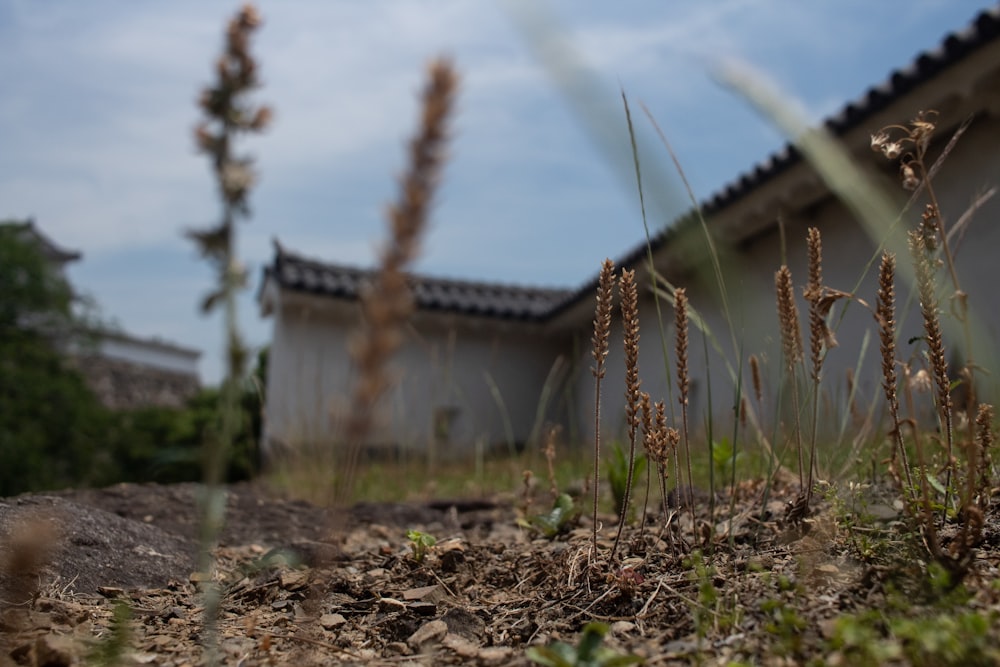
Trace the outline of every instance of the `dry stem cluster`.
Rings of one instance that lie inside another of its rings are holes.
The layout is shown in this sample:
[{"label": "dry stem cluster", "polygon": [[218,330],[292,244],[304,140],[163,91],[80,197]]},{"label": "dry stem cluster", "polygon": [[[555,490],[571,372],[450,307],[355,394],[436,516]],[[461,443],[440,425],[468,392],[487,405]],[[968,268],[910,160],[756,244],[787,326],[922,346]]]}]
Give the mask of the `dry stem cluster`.
[{"label": "dry stem cluster", "polygon": [[[819,468],[817,449],[820,432],[823,367],[828,352],[837,345],[831,313],[835,303],[845,299],[873,312],[880,340],[882,384],[890,427],[891,454],[885,463],[890,477],[896,481],[909,516],[919,528],[930,555],[960,581],[970,565],[975,546],[981,541],[983,514],[991,494],[992,405],[968,403],[955,405],[953,378],[961,377],[965,397],[975,397],[975,376],[967,314],[968,297],[960,287],[946,227],[930,180],[937,169],[927,167],[927,156],[935,128],[935,113],[922,113],[907,126],[887,127],[872,137],[872,146],[890,159],[899,160],[902,186],[928,194],[929,201],[909,239],[924,335],[925,352],[905,364],[897,358],[896,257],[887,251],[882,256],[874,308],[857,295],[827,286],[823,280],[821,233],[818,228],[808,228],[806,240],[808,271],[802,294],[808,309],[808,358],[803,340],[793,278],[786,264],[775,273],[775,292],[784,371],[791,405],[791,436],[797,462],[800,494],[786,507],[785,522],[798,526],[810,516]],[[644,448],[656,469],[664,500],[670,459],[674,467],[674,499],[679,507],[694,505],[688,426],[688,299],[684,288],[672,288],[676,335],[676,384],[681,408],[679,430],[667,425],[665,406],[640,390],[638,366],[638,308],[634,273],[625,269],[619,282],[624,340],[626,402],[625,412],[630,471],[634,461],[637,427],[642,426]],[[594,554],[597,550],[597,501],[601,422],[601,381],[605,374],[614,280],[614,265],[606,259],[600,275],[593,342],[595,386]],[[965,328],[964,367],[949,368],[939,305],[939,266],[946,267],[953,290],[951,311]],[[928,436],[919,422],[913,394],[922,380],[930,385],[939,427],[937,436]],[[765,403],[760,357],[751,354],[748,360],[754,398],[759,409]],[[614,562],[630,496],[627,489],[610,558]],[[943,546],[940,532],[947,522],[956,523],[959,535]],[[956,440],[956,412],[971,425],[963,442]],[[687,486],[682,486],[677,448],[682,441],[687,468]],[[741,423],[747,423],[748,401],[738,396]],[[901,367],[906,414],[900,401]],[[673,516],[664,504],[664,517],[669,524]],[[692,531],[698,535],[692,510]],[[940,446],[931,451],[928,439]],[[808,425],[802,416],[811,413]],[[934,460],[944,462],[935,470]]]},{"label": "dry stem cluster", "polygon": [[251,36],[261,24],[260,16],[252,5],[246,4],[229,23],[226,31],[224,51],[216,63],[216,82],[203,91],[198,104],[205,116],[194,131],[197,147],[210,158],[222,206],[219,224],[204,230],[192,230],[187,233],[204,257],[214,266],[217,274],[217,285],[202,302],[202,310],[207,313],[222,305],[224,313],[224,331],[226,343],[226,375],[222,383],[217,432],[207,435],[205,462],[206,491],[201,511],[200,568],[206,586],[205,605],[206,631],[210,662],[214,661],[214,624],[218,606],[218,593],[211,584],[213,565],[211,551],[217,540],[224,518],[225,499],[221,488],[228,452],[239,426],[240,410],[239,401],[248,353],[239,330],[236,304],[238,291],[247,285],[246,269],[239,263],[235,248],[236,221],[250,215],[248,199],[255,181],[251,158],[235,154],[233,144],[239,135],[264,131],[273,116],[269,107],[255,105],[247,98],[259,85],[257,65],[249,50]]}]

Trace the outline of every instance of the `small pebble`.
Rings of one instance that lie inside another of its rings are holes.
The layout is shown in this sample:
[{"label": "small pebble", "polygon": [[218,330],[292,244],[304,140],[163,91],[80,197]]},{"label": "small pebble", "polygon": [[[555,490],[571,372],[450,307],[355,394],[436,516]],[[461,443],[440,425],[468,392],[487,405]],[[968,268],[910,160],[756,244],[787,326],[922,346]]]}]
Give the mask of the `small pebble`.
[{"label": "small pebble", "polygon": [[346,624],[346,618],[342,615],[338,613],[333,613],[331,614],[325,614],[321,616],[320,623],[323,628],[327,630],[331,630]]},{"label": "small pebble", "polygon": [[442,620],[432,620],[418,628],[407,640],[407,644],[416,650],[419,650],[425,644],[437,642],[444,638],[448,631],[447,625]]}]

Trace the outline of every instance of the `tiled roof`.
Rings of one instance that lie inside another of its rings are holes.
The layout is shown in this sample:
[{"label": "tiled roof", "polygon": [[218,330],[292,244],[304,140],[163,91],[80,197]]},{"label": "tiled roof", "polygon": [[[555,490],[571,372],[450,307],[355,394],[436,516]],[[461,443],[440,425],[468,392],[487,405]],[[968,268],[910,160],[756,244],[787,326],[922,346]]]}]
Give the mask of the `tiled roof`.
[{"label": "tiled roof", "polygon": [[[561,302],[573,294],[573,290],[536,288],[502,284],[453,280],[426,276],[411,275],[409,281],[418,309],[523,321],[542,321]],[[287,251],[277,247],[274,263],[266,269],[266,275],[274,279],[281,288],[305,293],[350,300],[356,299],[360,289],[374,276],[372,271],[312,260]]]},{"label": "tiled roof", "polygon": [[57,245],[41,232],[35,224],[33,218],[23,222],[0,223],[1,226],[16,230],[22,240],[36,242],[45,258],[51,261],[62,263],[79,260],[82,256],[81,252],[65,249]]}]

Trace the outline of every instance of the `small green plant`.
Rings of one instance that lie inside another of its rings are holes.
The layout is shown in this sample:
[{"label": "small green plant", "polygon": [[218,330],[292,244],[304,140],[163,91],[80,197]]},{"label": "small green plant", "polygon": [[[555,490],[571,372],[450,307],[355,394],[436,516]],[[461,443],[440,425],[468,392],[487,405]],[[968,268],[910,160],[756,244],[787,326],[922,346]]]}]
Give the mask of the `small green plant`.
[{"label": "small green plant", "polygon": [[437,542],[436,538],[432,535],[415,530],[409,530],[406,537],[409,539],[413,557],[417,563],[423,563],[431,548],[435,546]]},{"label": "small green plant", "polygon": [[904,653],[914,666],[949,665],[980,665],[995,664],[1000,655],[994,643],[990,625],[990,619],[974,611],[963,613],[943,613],[931,618],[909,619],[897,619],[890,622],[890,631],[902,641]]},{"label": "small green plant", "polygon": [[131,607],[123,600],[117,600],[114,605],[113,614],[107,636],[93,647],[87,656],[87,664],[103,667],[121,664],[124,655],[128,649],[131,637],[130,624],[132,616]]},{"label": "small green plant", "polygon": [[864,667],[873,667],[904,658],[912,665],[921,666],[939,665],[944,666],[997,664],[1000,654],[991,641],[991,622],[995,620],[974,611],[959,613],[943,613],[932,617],[914,618],[895,617],[887,619],[877,611],[867,611],[860,614],[842,617],[836,622],[833,634],[828,643],[828,649],[848,664]]},{"label": "small green plant", "polygon": [[892,660],[898,660],[901,654],[901,647],[897,641],[883,637],[884,620],[880,613],[873,610],[856,615],[842,617],[836,620],[833,635],[828,645],[837,656],[843,658],[847,664],[852,664],[861,667],[876,667]]},{"label": "small green plant", "polygon": [[643,663],[643,658],[633,654],[622,654],[601,644],[609,628],[605,623],[591,622],[584,627],[577,647],[563,642],[557,642],[547,646],[536,646],[528,648],[526,656],[534,663],[550,667],[616,667]]},{"label": "small green plant", "polygon": [[711,454],[713,467],[716,476],[721,479],[729,479],[744,457],[744,453],[740,451],[736,451],[731,440],[725,437],[717,441],[714,441]]},{"label": "small green plant", "polygon": [[795,656],[801,654],[803,647],[802,633],[808,628],[808,623],[793,606],[780,599],[769,599],[761,603],[761,610],[770,616],[764,627],[767,632],[778,640],[775,650],[779,654],[787,656]]},{"label": "small green plant", "polygon": [[[641,478],[647,467],[647,460],[645,455],[639,455],[635,457],[631,477],[629,473],[629,454],[621,444],[616,442],[612,449],[611,456],[606,465],[606,473],[611,487],[615,512],[620,516],[625,512],[624,503],[628,490],[628,482],[637,478]],[[622,516],[623,521],[627,518]]]},{"label": "small green plant", "polygon": [[551,510],[547,513],[530,516],[526,519],[518,519],[519,525],[538,531],[545,537],[550,539],[566,531],[579,516],[580,511],[569,494],[562,493],[557,498]]},{"label": "small green plant", "polygon": [[716,572],[714,568],[705,563],[700,551],[696,550],[684,561],[685,568],[689,568],[689,577],[698,584],[698,602],[693,605],[692,612],[697,635],[700,641],[706,637],[712,625],[713,611],[718,601],[718,596],[713,581]]}]

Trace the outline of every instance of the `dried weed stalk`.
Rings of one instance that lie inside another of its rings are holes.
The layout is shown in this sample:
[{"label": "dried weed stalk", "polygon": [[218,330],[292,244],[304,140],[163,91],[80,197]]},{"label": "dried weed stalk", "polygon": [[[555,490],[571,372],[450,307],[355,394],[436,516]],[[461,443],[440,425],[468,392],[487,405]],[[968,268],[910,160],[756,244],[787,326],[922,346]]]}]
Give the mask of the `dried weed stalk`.
[{"label": "dried weed stalk", "polygon": [[[681,437],[677,429],[671,427],[667,427],[666,422],[665,408],[662,402],[657,404],[656,427],[661,445],[660,449],[663,460],[664,490],[666,489],[666,481],[668,458],[676,460]],[[664,493],[664,500],[665,516],[663,527],[668,536],[668,542],[674,549],[673,538],[670,525],[674,517],[668,512],[669,494]],[[679,493],[675,493],[675,505],[679,506],[683,504],[684,500]]]},{"label": "dried weed stalk", "polygon": [[928,167],[928,152],[937,124],[937,110],[920,111],[908,125],[891,125],[884,127],[871,136],[871,149],[882,154],[887,160],[899,161],[901,183],[904,188],[911,191],[925,190],[928,198],[917,233],[923,240],[925,252],[941,254],[954,290],[950,298],[951,311],[962,326],[964,339],[965,373],[969,379],[967,408],[975,405],[975,387],[973,351],[971,326],[968,317],[968,294],[962,289],[956,267],[954,252],[950,245],[949,236],[933,184],[932,177],[943,159],[952,149],[957,138],[965,129],[961,127],[933,167]]},{"label": "dried weed stalk", "polygon": [[450,62],[441,58],[431,63],[428,69],[428,81],[422,94],[420,127],[409,145],[408,167],[402,180],[398,202],[388,208],[389,238],[381,253],[379,267],[372,282],[363,289],[360,296],[362,319],[352,344],[351,354],[357,369],[357,378],[352,397],[352,406],[344,429],[345,451],[335,497],[338,502],[346,502],[352,495],[358,461],[363,444],[372,427],[376,404],[393,383],[385,365],[401,343],[403,326],[413,310],[413,299],[406,272],[419,250],[420,239],[427,225],[428,214],[446,157],[449,120],[453,110],[457,86],[457,76]]},{"label": "dried weed stalk", "polygon": [[798,472],[801,492],[788,509],[787,518],[794,523],[808,515],[808,500],[802,440],[799,401],[797,384],[797,369],[803,358],[803,346],[797,306],[795,302],[792,275],[787,265],[782,265],[775,276],[776,299],[783,353],[788,379],[791,385],[791,392],[794,417],[794,435],[798,461]]},{"label": "dried weed stalk", "polygon": [[[646,485],[643,509],[640,525],[640,536],[644,533],[646,517],[650,492],[652,469],[659,466],[653,453],[654,449],[652,436],[653,424],[653,417],[651,399],[648,393],[640,391],[640,424],[642,429],[643,447],[649,464],[646,468]],[[662,474],[660,477],[662,485]]]},{"label": "dried weed stalk", "polygon": [[751,374],[752,387],[754,392],[754,396],[759,408],[763,403],[763,385],[760,366],[760,362],[757,355],[752,354],[749,358],[749,363]]},{"label": "dried weed stalk", "polygon": [[556,425],[551,425],[546,429],[543,452],[546,460],[549,489],[553,504],[558,501],[560,494],[556,477],[555,469],[556,449],[556,442],[560,427]]},{"label": "dried weed stalk", "polygon": [[0,560],[0,599],[1,605],[0,627],[5,626],[10,629],[18,625],[18,619],[7,614],[16,607],[28,611],[41,593],[39,586],[44,568],[49,564],[61,538],[61,529],[58,515],[34,511],[24,511],[13,515],[5,531],[3,548]]},{"label": "dried weed stalk", "polygon": [[808,276],[804,297],[808,305],[810,349],[810,364],[812,384],[812,429],[810,441],[810,451],[806,487],[806,505],[810,504],[816,467],[816,454],[818,434],[820,387],[825,350],[829,336],[823,304],[824,290],[822,279],[822,252],[821,235],[818,228],[812,227],[807,230]]},{"label": "dried weed stalk", "polygon": [[630,501],[634,470],[636,437],[640,422],[640,382],[638,368],[639,344],[638,292],[635,280],[635,271],[623,269],[619,283],[623,332],[623,343],[625,362],[625,388],[626,400],[625,404],[626,422],[629,444],[629,453],[626,483],[618,527],[611,554],[611,560],[614,559],[626,520]]},{"label": "dried weed stalk", "polygon": [[601,421],[600,413],[601,399],[601,384],[606,372],[605,364],[609,349],[609,339],[611,324],[615,266],[613,260],[605,259],[599,275],[592,343],[592,354],[595,364],[592,368],[592,373],[595,379],[595,404],[593,506],[592,556],[596,561],[597,551],[599,480]]},{"label": "dried weed stalk", "polygon": [[215,227],[187,232],[205,258],[216,268],[217,286],[202,302],[202,311],[207,313],[222,305],[224,312],[224,328],[226,340],[226,376],[221,386],[218,431],[209,436],[205,450],[205,492],[201,508],[199,568],[205,585],[205,614],[206,646],[210,662],[214,662],[215,621],[219,602],[218,591],[211,584],[214,564],[211,553],[224,520],[225,500],[221,486],[231,444],[239,427],[241,389],[248,353],[239,330],[237,312],[237,294],[247,283],[246,269],[238,262],[235,247],[236,223],[239,217],[249,217],[248,198],[255,181],[251,158],[234,154],[233,145],[238,135],[264,131],[273,115],[267,106],[254,106],[246,97],[259,86],[257,66],[249,51],[250,38],[262,22],[256,9],[250,4],[244,6],[228,24],[224,50],[216,65],[217,81],[203,91],[198,101],[205,118],[196,126],[195,137],[198,149],[210,157],[222,205],[221,219]]},{"label": "dried weed stalk", "polygon": [[[668,531],[670,519],[669,497],[667,491],[668,466],[672,447],[676,449],[676,441],[679,437],[675,429],[668,429],[666,422],[666,409],[664,401],[658,401],[651,407],[648,393],[643,392],[641,398],[644,445],[648,458],[656,467],[664,520],[663,529],[667,531],[668,538],[672,534]],[[653,467],[649,465],[647,472]]]},{"label": "dried weed stalk", "polygon": [[886,398],[892,425],[890,436],[893,442],[893,450],[889,460],[889,472],[901,487],[902,486],[896,464],[897,456],[900,461],[906,477],[906,484],[903,490],[908,502],[912,501],[912,494],[915,490],[904,444],[897,389],[898,381],[896,351],[895,291],[894,285],[896,265],[895,254],[883,252],[879,272],[875,317],[879,328],[882,376],[882,384]]},{"label": "dried weed stalk", "polygon": [[984,510],[989,506],[992,493],[992,471],[990,450],[992,450],[994,439],[993,430],[994,410],[992,405],[980,404],[975,421],[976,429],[975,446],[979,461],[979,477],[976,490],[980,504]]},{"label": "dried weed stalk", "polygon": [[928,251],[924,237],[918,232],[909,232],[909,244],[916,275],[916,283],[928,352],[929,363],[936,390],[936,404],[947,456],[944,506],[946,510],[950,506],[951,494],[951,483],[954,470],[953,447],[953,419],[950,380],[949,380],[944,342],[941,327],[931,258]]},{"label": "dried weed stalk", "polygon": [[[681,431],[687,470],[687,503],[691,516],[693,526],[695,519],[694,513],[693,480],[692,465],[689,438],[688,412],[689,400],[688,343],[689,326],[688,321],[688,301],[685,288],[679,288],[675,291],[674,300],[676,336],[675,351],[676,355],[677,381],[682,420]],[[679,488],[680,481],[678,473],[674,488]],[[677,462],[675,458],[675,467]]]},{"label": "dried weed stalk", "polygon": [[[897,450],[902,451],[901,424],[908,423],[912,427],[919,478],[920,508],[925,543],[932,557],[951,571],[953,584],[959,582],[970,566],[975,546],[981,538],[984,510],[988,501],[991,470],[985,451],[992,439],[992,407],[980,405],[973,425],[970,412],[976,403],[976,394],[971,327],[968,316],[968,296],[961,287],[947,229],[932,181],[933,176],[968,124],[961,126],[933,166],[928,169],[928,152],[937,123],[935,111],[919,112],[909,124],[886,126],[871,136],[871,148],[890,160],[898,160],[903,188],[916,192],[926,191],[928,199],[917,228],[909,233],[909,245],[915,269],[916,284],[927,347],[927,370],[905,367],[904,394],[910,417],[904,422],[897,417],[898,408],[888,394],[888,383],[895,380],[894,369],[886,369],[886,353],[883,349],[883,371],[893,424]],[[924,389],[932,391],[946,457],[941,521],[948,520],[959,472],[956,466],[954,434],[955,410],[941,327],[935,271],[939,263],[946,267],[953,288],[949,310],[963,327],[965,365],[952,371],[963,380],[965,397],[960,407],[969,419],[969,436],[964,442],[966,475],[957,515],[961,526],[959,536],[950,543],[947,555],[941,547],[933,514],[928,466],[914,407],[913,393]],[[883,330],[890,317],[879,309],[877,315]],[[891,287],[887,279],[880,279],[880,294]],[[917,510],[910,501],[911,514]]]}]

